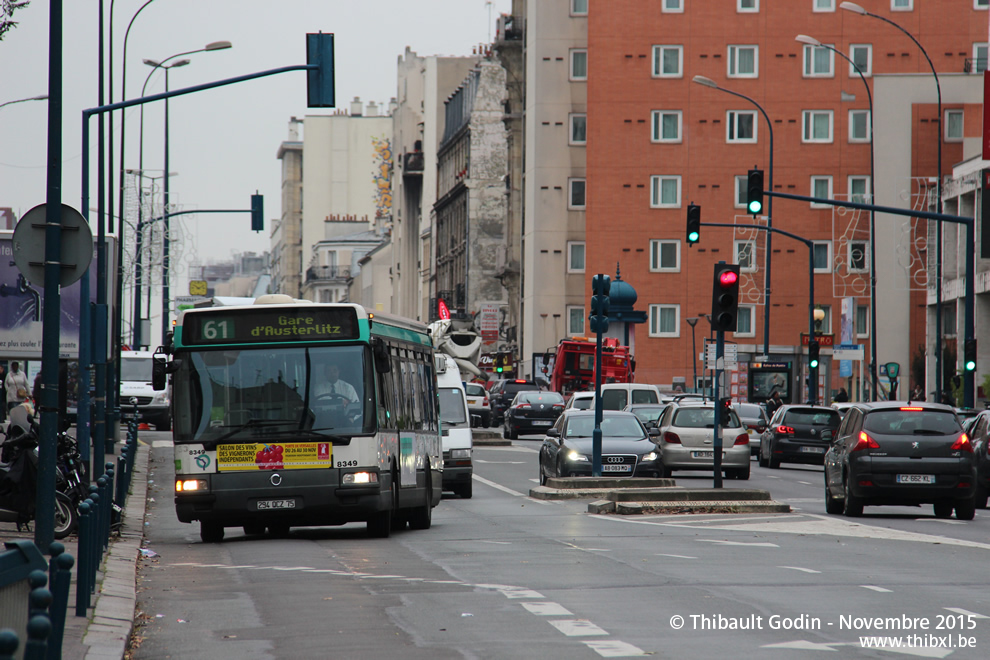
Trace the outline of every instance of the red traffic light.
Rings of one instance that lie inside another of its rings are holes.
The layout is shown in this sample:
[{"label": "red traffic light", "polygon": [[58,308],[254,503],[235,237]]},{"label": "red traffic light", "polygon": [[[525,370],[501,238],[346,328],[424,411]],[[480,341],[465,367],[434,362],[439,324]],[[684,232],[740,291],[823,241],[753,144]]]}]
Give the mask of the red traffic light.
[{"label": "red traffic light", "polygon": [[732,287],[738,282],[738,273],[731,270],[727,270],[719,273],[719,282],[722,287]]}]

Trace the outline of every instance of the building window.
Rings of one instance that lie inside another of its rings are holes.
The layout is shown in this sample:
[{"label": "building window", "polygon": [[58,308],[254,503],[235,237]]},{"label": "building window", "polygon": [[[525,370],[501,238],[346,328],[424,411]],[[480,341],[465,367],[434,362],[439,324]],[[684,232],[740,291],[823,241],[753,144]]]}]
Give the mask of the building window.
[{"label": "building window", "polygon": [[849,125],[848,138],[850,143],[861,142],[869,142],[871,138],[870,127],[870,110],[849,110]]},{"label": "building window", "polygon": [[737,337],[744,336],[755,336],[754,317],[755,319],[755,307],[741,304],[738,308],[737,319],[737,325],[734,333]]},{"label": "building window", "polygon": [[588,74],[588,53],[586,49],[570,49],[570,80],[575,81],[583,81],[587,80]]},{"label": "building window", "polygon": [[831,110],[806,110],[802,112],[802,141],[806,143],[832,143],[832,124],[833,114]]},{"label": "building window", "polygon": [[948,142],[958,142],[963,140],[963,128],[964,112],[960,109],[954,110],[945,110],[945,134],[944,139]]},{"label": "building window", "polygon": [[803,49],[804,57],[804,77],[833,77],[834,54],[832,50],[823,46],[805,45]]},{"label": "building window", "polygon": [[586,16],[588,13],[588,0],[571,0],[571,15],[582,16]]},{"label": "building window", "polygon": [[[872,73],[872,44],[851,44],[849,56],[852,62],[849,66],[849,77],[858,77],[859,75],[856,69],[857,66],[864,76],[869,77]],[[853,64],[857,65],[854,68]]]},{"label": "building window", "polygon": [[737,12],[742,13],[753,13],[759,11],[759,0],[737,0]]},{"label": "building window", "polygon": [[813,0],[813,12],[835,12],[835,0]]},{"label": "building window", "polygon": [[728,70],[727,75],[730,77],[743,77],[754,78],[758,76],[758,46],[754,45],[730,45],[728,48]]},{"label": "building window", "polygon": [[679,337],[679,305],[667,305],[655,304],[649,306],[649,336],[654,337]]},{"label": "building window", "polygon": [[974,9],[980,10],[983,9],[987,9],[990,5],[990,0],[974,0]]},{"label": "building window", "polygon": [[868,244],[864,241],[850,241],[848,244],[848,266],[847,270],[850,272],[865,272],[869,270],[868,249]]},{"label": "building window", "polygon": [[655,175],[651,177],[651,207],[656,208],[676,208],[680,207],[681,176]]},{"label": "building window", "polygon": [[569,122],[570,126],[569,137],[569,144],[574,145],[584,145],[587,141],[586,127],[587,116],[583,114],[573,114],[569,115]]},{"label": "building window", "polygon": [[748,195],[747,189],[748,187],[748,176],[734,176],[735,186],[734,206],[737,208],[746,208]]},{"label": "building window", "polygon": [[848,191],[850,201],[861,203],[869,203],[870,195],[870,176],[852,175],[848,177]]},{"label": "building window", "polygon": [[891,0],[891,11],[909,11],[913,9],[913,0]]},{"label": "building window", "polygon": [[653,68],[652,73],[653,77],[682,77],[683,46],[677,45],[653,45]]},{"label": "building window", "polygon": [[584,335],[585,323],[585,310],[584,306],[567,306],[566,309],[568,327],[566,332],[571,336],[579,336]]},{"label": "building window", "polygon": [[585,242],[581,241],[573,241],[567,243],[567,252],[568,256],[567,271],[570,273],[581,273],[585,272]]},{"label": "building window", "polygon": [[738,240],[734,242],[734,263],[738,264],[741,272],[752,272],[756,271],[756,245],[754,241],[740,241]]},{"label": "building window", "polygon": [[832,269],[832,255],[831,257],[832,246],[831,241],[814,241],[814,245],[813,249],[814,255],[814,271],[817,273],[829,273]]},{"label": "building window", "polygon": [[683,13],[684,9],[684,0],[662,0],[662,12],[679,13]]},{"label": "building window", "polygon": [[652,124],[651,141],[656,142],[666,142],[677,143],[681,142],[682,112],[669,110],[654,110],[652,113]]},{"label": "building window", "polygon": [[756,111],[728,111],[726,123],[727,135],[727,142],[732,143],[753,143],[757,142],[756,115]]},{"label": "building window", "polygon": [[973,48],[973,59],[972,66],[970,70],[977,73],[981,73],[987,69],[988,63],[988,55],[990,55],[990,45],[987,43],[974,43]]},{"label": "building window", "polygon": [[568,198],[568,208],[572,210],[581,210],[585,209],[586,203],[586,180],[582,178],[573,178],[568,180],[568,187],[569,191]]},{"label": "building window", "polygon": [[870,335],[870,326],[869,319],[870,307],[867,305],[856,305],[855,330],[856,337],[860,338],[869,337]]},{"label": "building window", "polygon": [[[832,176],[811,176],[811,187],[810,196],[825,199],[832,199],[833,188],[832,187]],[[813,208],[830,208],[829,204],[811,202],[810,206]]]},{"label": "building window", "polygon": [[650,272],[679,272],[679,254],[680,242],[676,240],[650,240]]}]

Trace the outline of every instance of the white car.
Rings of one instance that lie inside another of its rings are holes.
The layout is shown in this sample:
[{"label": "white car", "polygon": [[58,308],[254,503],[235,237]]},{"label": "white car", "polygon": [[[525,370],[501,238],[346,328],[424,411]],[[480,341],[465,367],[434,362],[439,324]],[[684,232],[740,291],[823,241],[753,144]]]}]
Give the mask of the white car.
[{"label": "white car", "polygon": [[595,393],[591,391],[589,392],[574,392],[566,404],[565,409],[577,409],[582,410],[594,408]]},{"label": "white car", "polygon": [[[661,476],[670,477],[673,470],[703,470],[712,471],[714,466],[714,405],[712,401],[698,401],[684,400],[669,405],[658,422],[660,436],[656,441],[660,452]],[[727,478],[748,480],[750,475],[750,440],[747,429],[743,426],[735,412],[730,409],[728,419],[721,419],[722,458],[721,465]]]}]

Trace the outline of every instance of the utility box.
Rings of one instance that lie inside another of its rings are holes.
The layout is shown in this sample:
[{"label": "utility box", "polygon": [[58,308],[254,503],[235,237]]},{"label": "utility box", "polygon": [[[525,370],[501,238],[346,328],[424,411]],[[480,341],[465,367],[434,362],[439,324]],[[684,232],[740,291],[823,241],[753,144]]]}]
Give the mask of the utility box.
[{"label": "utility box", "polygon": [[33,570],[41,570],[47,572],[48,564],[44,557],[32,542],[25,540],[16,540],[4,543],[6,550],[0,554],[0,620],[2,626],[14,630],[20,641],[16,658],[23,658],[27,635],[30,587],[28,576]]}]

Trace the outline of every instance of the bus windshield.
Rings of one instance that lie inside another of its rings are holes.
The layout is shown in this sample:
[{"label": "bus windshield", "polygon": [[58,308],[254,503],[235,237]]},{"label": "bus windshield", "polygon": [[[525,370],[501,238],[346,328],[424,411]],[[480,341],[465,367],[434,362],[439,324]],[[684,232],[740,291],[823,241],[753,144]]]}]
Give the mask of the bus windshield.
[{"label": "bus windshield", "polygon": [[333,437],[370,434],[375,432],[374,378],[366,348],[362,346],[282,347],[274,346],[261,348],[190,351],[176,354],[178,369],[173,378],[174,438],[177,443],[221,441],[241,442],[248,438],[292,440],[294,436],[328,435]]}]

